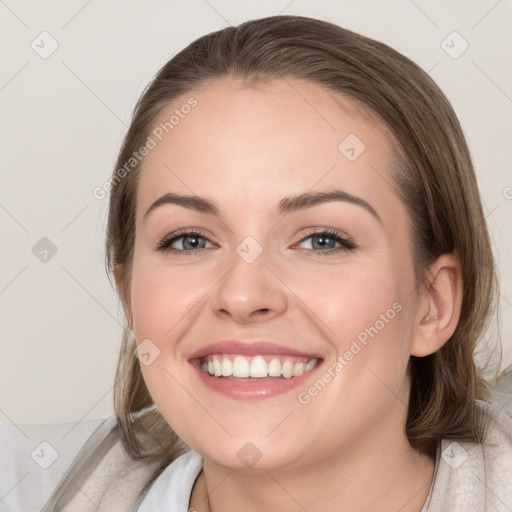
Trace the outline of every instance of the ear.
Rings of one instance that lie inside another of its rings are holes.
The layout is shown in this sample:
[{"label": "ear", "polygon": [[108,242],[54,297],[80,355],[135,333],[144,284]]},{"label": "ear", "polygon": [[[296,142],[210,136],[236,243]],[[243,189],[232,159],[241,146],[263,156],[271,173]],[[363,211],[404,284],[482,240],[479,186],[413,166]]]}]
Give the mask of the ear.
[{"label": "ear", "polygon": [[121,265],[114,266],[113,272],[117,287],[119,291],[122,304],[125,315],[127,319],[129,331],[133,329],[133,318],[131,306],[131,299],[127,280],[127,276],[125,270]]},{"label": "ear", "polygon": [[462,275],[458,259],[452,254],[443,254],[431,265],[426,285],[421,298],[418,302],[418,309],[415,319],[414,331],[411,346],[411,356],[423,357],[433,353],[443,346],[452,335],[456,328],[460,317],[463,291]]}]

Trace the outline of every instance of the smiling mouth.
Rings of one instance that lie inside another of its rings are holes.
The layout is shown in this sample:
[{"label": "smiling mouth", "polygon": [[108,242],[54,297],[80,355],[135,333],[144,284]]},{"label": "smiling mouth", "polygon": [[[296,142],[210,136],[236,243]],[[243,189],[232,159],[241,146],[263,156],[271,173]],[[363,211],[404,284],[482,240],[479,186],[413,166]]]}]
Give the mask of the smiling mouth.
[{"label": "smiling mouth", "polygon": [[197,360],[197,365],[204,374],[216,378],[241,379],[248,381],[253,381],[273,379],[288,379],[300,376],[311,371],[316,367],[320,360],[313,357],[286,356],[280,355],[267,355],[245,356],[238,354],[213,354]]}]

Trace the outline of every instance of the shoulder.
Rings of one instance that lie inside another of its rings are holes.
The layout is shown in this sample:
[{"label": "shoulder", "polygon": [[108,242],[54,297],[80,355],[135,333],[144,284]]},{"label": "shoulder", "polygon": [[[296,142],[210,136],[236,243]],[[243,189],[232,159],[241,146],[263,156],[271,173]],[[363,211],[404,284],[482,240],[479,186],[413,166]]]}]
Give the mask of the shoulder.
[{"label": "shoulder", "polygon": [[41,512],[68,511],[94,512],[99,509],[105,512],[129,511],[136,510],[140,500],[139,495],[158,467],[158,461],[150,464],[143,461],[135,461],[127,454],[122,443],[116,417],[112,416],[102,422],[83,446],[45,505]]},{"label": "shoulder", "polygon": [[512,405],[512,396],[509,396],[509,403],[505,404],[504,408],[500,408],[496,404],[482,401],[478,401],[479,408],[483,413],[486,423],[486,429],[485,438],[482,444],[482,452],[485,458],[486,465],[489,471],[501,468],[509,470],[508,477],[509,475],[508,483],[512,488],[512,420],[511,413],[506,406]]},{"label": "shoulder", "polygon": [[430,501],[426,510],[431,511],[449,510],[455,512],[470,510],[477,512],[492,511],[510,511],[512,507],[512,420],[507,406],[512,405],[512,396],[508,395],[511,404],[505,402],[501,408],[494,403],[477,401],[485,427],[485,435],[483,443],[443,440],[438,448],[436,468]]}]

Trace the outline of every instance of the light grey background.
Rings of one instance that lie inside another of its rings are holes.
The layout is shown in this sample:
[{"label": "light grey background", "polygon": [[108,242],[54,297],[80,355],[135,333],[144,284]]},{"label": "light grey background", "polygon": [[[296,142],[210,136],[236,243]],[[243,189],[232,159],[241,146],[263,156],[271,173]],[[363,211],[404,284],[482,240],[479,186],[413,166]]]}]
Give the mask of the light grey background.
[{"label": "light grey background", "polygon": [[[0,75],[1,144],[0,221],[1,225],[0,306],[1,314],[0,421],[14,424],[76,422],[112,415],[113,380],[121,336],[122,311],[103,269],[103,246],[107,199],[94,199],[93,189],[104,184],[109,178],[134,105],[144,87],[160,66],[187,44],[205,33],[247,20],[282,13],[319,17],[385,42],[411,58],[429,72],[451,100],[465,130],[475,162],[502,280],[500,331],[504,346],[504,362],[512,362],[512,290],[510,221],[512,217],[512,146],[510,139],[512,131],[512,2],[507,0],[455,1],[395,0],[383,2],[371,1],[284,0],[280,1],[187,0],[182,2],[77,0],[65,2],[0,0],[0,43],[3,51]],[[44,247],[34,246],[45,236],[57,247],[57,253],[42,263]],[[46,60],[39,55],[50,50],[53,38],[59,46]],[[453,58],[466,42],[470,45],[458,58]],[[39,36],[44,30],[52,36]]]}]

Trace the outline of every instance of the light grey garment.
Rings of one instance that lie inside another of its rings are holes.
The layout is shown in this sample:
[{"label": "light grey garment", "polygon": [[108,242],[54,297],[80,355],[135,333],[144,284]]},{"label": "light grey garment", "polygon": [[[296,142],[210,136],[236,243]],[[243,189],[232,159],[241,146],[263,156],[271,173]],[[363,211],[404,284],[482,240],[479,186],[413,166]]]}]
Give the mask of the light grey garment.
[{"label": "light grey garment", "polygon": [[485,443],[461,442],[443,440],[438,448],[436,470],[430,497],[426,502],[428,512],[512,512],[512,397],[508,396],[502,410],[494,404],[478,401],[489,422]]},{"label": "light grey garment", "polygon": [[111,416],[101,423],[82,448],[55,490],[43,508],[41,512],[135,512],[142,500],[138,495],[157,467],[158,463],[147,464],[143,461],[133,461],[124,450],[116,424],[116,416]]},{"label": "light grey garment", "polygon": [[[99,509],[103,512],[144,512],[151,509],[155,510],[155,504],[160,504],[158,510],[171,510],[175,512],[187,512],[189,494],[201,467],[201,461],[198,455],[188,453],[178,458],[160,475],[144,498],[147,504],[152,504],[149,509],[137,496],[157,466],[131,461],[123,449],[115,425],[115,418],[110,418],[101,425],[84,446],[69,471],[41,512],[95,512]],[[502,409],[488,402],[477,401],[488,421],[487,437],[484,443],[459,442],[444,440],[438,446],[434,479],[423,512],[512,512],[512,417],[512,397],[508,395],[495,395],[496,402],[500,399]],[[184,464],[190,469],[183,473]]]}]

